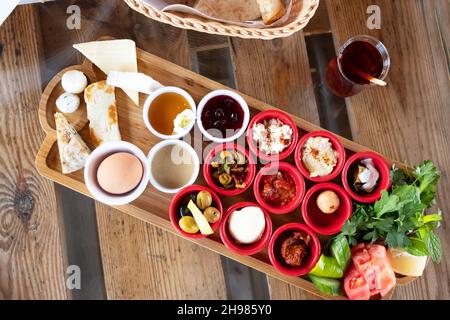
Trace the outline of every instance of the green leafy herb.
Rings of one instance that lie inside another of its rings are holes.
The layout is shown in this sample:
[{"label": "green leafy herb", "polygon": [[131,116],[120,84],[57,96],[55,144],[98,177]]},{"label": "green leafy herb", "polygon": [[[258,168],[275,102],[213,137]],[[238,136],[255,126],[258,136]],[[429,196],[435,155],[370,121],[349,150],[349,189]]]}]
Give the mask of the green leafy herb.
[{"label": "green leafy herb", "polygon": [[442,218],[441,212],[426,215],[426,209],[435,204],[436,190],[440,176],[432,161],[425,161],[410,172],[396,168],[391,171],[392,189],[390,193],[384,190],[380,199],[373,205],[366,205],[356,204],[352,218],[345,223],[339,237],[346,236],[351,246],[361,241],[372,242],[383,240],[388,247],[392,248],[403,247],[411,254],[420,256],[429,255],[435,262],[439,262],[441,258],[441,245],[438,237],[435,232]]},{"label": "green leafy herb", "polygon": [[417,256],[428,256],[429,252],[424,241],[420,239],[416,238],[409,238],[410,242],[410,244],[409,245],[405,247],[406,251],[411,254]]}]

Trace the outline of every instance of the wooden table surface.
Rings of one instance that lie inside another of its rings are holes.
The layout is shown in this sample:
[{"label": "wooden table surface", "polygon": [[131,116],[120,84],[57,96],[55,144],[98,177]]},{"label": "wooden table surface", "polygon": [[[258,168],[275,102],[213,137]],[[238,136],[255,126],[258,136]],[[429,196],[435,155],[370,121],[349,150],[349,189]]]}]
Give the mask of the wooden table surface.
[{"label": "wooden table surface", "polygon": [[[438,205],[445,215],[440,231],[444,258],[440,265],[429,264],[423,277],[409,285],[396,288],[394,299],[450,299],[450,246],[449,222],[450,218],[450,82],[449,78],[450,4],[449,0],[322,0],[318,12],[306,29],[288,38],[270,41],[248,40],[207,35],[173,28],[150,20],[131,10],[123,1],[59,0],[48,4],[20,6],[0,28],[0,299],[69,299],[73,298],[118,299],[216,299],[237,298],[316,299],[301,290],[238,265],[207,250],[99,203],[91,202],[40,177],[34,167],[34,159],[43,137],[37,116],[39,98],[47,82],[62,68],[82,61],[82,57],[71,48],[72,43],[94,40],[102,36],[133,39],[143,49],[288,111],[377,150],[391,158],[414,164],[432,158],[443,173],[438,193]],[[386,88],[373,88],[346,100],[334,97],[325,88],[323,80],[326,63],[345,40],[356,34],[369,34],[379,38],[387,47],[393,61]],[[82,265],[83,293],[66,288],[66,268],[73,264]],[[80,30],[67,30],[67,6],[75,4],[81,8],[82,24]],[[368,30],[366,25],[368,5],[378,5],[381,10],[382,25],[380,30]],[[186,272],[187,264],[194,267],[197,272]]]}]

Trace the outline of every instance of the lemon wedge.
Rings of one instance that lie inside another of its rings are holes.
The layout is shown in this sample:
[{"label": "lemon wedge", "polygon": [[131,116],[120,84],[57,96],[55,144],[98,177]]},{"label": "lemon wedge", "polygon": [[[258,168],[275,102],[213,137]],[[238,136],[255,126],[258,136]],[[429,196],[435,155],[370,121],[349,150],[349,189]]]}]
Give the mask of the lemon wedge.
[{"label": "lemon wedge", "polygon": [[410,254],[404,250],[399,248],[394,249],[390,248],[388,251],[388,256],[393,269],[396,273],[407,276],[412,276],[417,277],[422,276],[424,270],[426,265],[427,260],[428,256],[415,256]]}]

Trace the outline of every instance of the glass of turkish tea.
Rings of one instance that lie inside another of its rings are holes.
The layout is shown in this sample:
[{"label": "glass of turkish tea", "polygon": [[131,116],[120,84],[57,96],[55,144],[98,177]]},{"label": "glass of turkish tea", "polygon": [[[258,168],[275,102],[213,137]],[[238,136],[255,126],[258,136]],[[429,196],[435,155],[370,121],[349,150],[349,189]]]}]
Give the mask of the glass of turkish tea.
[{"label": "glass of turkish tea", "polygon": [[330,61],[328,67],[326,75],[326,82],[329,89],[333,94],[343,97],[349,97],[357,94],[366,88],[371,85],[370,79],[371,77],[384,80],[389,72],[391,61],[386,47],[376,38],[366,35],[359,35],[350,39],[339,49],[338,56]]}]

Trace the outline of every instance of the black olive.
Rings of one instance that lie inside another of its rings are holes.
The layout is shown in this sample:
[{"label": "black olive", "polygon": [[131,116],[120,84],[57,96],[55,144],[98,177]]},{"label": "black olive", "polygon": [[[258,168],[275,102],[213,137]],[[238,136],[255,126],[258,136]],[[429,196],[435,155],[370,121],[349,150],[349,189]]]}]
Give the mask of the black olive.
[{"label": "black olive", "polygon": [[191,195],[190,193],[189,200],[191,200],[195,203],[196,203],[196,199],[197,197],[195,193],[192,193]]},{"label": "black olive", "polygon": [[227,108],[231,108],[233,107],[235,102],[233,101],[235,100],[230,99],[226,99],[223,101],[223,105]]},{"label": "black olive", "polygon": [[225,120],[216,120],[213,124],[214,128],[220,128],[218,129],[224,128],[225,128],[225,127],[227,123],[227,121]]},{"label": "black olive", "polygon": [[237,122],[238,120],[238,114],[236,112],[232,112],[230,116],[231,121],[233,122]]},{"label": "black olive", "polygon": [[219,109],[215,110],[214,115],[216,118],[220,119],[224,117],[225,115],[224,111],[222,110],[224,109],[218,108]]},{"label": "black olive", "polygon": [[192,216],[192,214],[189,209],[185,206],[181,206],[180,208],[179,206],[178,217],[179,218],[186,216]]}]

